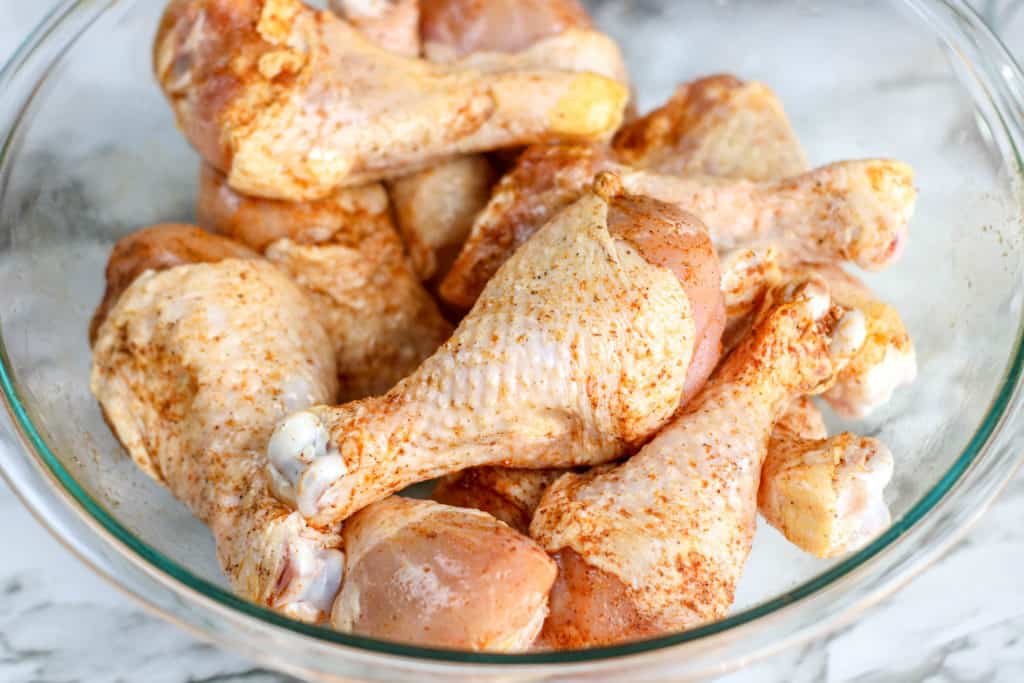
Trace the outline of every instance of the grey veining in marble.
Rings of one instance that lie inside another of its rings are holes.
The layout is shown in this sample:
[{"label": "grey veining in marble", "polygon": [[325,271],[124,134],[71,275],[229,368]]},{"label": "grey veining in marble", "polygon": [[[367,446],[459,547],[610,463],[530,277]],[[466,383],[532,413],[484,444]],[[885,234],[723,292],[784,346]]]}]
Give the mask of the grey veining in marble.
[{"label": "grey veining in marble", "polygon": [[[730,683],[879,683],[917,681],[935,683],[1024,681],[1024,510],[1024,476],[1019,476],[965,540],[955,547],[948,556],[898,593],[866,612],[863,617],[827,638],[793,649],[721,679]],[[0,559],[0,683],[290,683],[292,679],[270,672],[199,641],[150,614],[91,573],[46,533],[0,482],[0,516],[4,521]],[[0,60],[54,2],[51,1],[0,0]],[[1014,46],[1024,46],[1024,3],[979,0],[979,7],[995,20]],[[0,436],[0,448],[12,447],[10,435]]]}]

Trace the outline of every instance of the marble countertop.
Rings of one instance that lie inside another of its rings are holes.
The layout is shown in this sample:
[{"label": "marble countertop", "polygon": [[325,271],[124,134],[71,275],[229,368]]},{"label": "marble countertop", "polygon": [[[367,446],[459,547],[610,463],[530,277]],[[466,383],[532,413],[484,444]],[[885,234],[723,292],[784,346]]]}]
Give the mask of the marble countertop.
[{"label": "marble countertop", "polygon": [[[1021,473],[969,535],[944,558],[895,595],[872,608],[852,624],[826,638],[786,652],[722,679],[730,683],[919,681],[931,683],[1024,681],[1024,593],[1020,570],[1024,562],[1024,478]],[[12,683],[123,683],[139,681],[150,683],[284,683],[292,680],[197,640],[151,614],[93,574],[54,540],[0,480],[0,518],[6,519],[0,562],[0,681]],[[8,56],[18,41],[55,2],[0,0],[0,62]],[[978,0],[983,9],[999,19],[999,29],[1016,45],[1024,45],[1024,7],[1018,15],[1016,3]],[[0,416],[0,448],[15,447],[4,416]]]}]

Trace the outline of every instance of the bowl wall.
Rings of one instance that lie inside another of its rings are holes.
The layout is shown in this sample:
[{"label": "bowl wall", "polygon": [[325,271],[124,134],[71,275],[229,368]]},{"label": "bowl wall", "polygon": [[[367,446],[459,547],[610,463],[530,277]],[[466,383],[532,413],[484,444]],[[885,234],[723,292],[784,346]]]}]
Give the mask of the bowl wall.
[{"label": "bowl wall", "polygon": [[[907,527],[930,509],[982,449],[1007,406],[1019,361],[1022,297],[1022,237],[1017,148],[1020,114],[997,78],[1019,75],[986,33],[941,3],[672,2],[609,2],[591,2],[599,24],[620,41],[628,58],[642,111],[658,104],[682,81],[720,71],[767,83],[780,95],[814,165],[847,158],[882,156],[902,159],[915,166],[920,197],[905,258],[894,269],[865,278],[901,312],[915,339],[920,369],[918,381],[865,421],[832,424],[880,438],[891,446],[898,466],[887,496],[895,519]],[[29,53],[21,53],[25,66],[2,97],[7,139],[0,161],[0,325],[13,397],[24,424],[34,427],[55,463],[35,455],[48,469],[61,468],[98,507],[92,533],[109,537],[111,521],[129,535],[116,542],[119,552],[140,554],[129,545],[147,546],[151,554],[131,559],[151,581],[178,583],[190,610],[233,611],[207,584],[224,587],[207,530],[132,464],[111,434],[88,390],[87,322],[102,292],[104,262],[114,240],[149,223],[191,220],[198,159],[175,128],[173,118],[150,73],[149,46],[163,2],[77,3]],[[855,587],[860,564],[913,540],[895,533],[852,563],[825,562],[800,554],[763,523],[738,594],[736,612],[759,607],[760,620],[745,626],[771,630],[771,614],[798,597]],[[342,673],[383,676],[396,661],[363,669],[352,649],[324,649],[284,665],[315,676]],[[264,623],[258,609],[243,619],[264,638],[279,638],[286,654],[319,637],[315,628],[284,633],[281,623]],[[673,657],[731,665],[736,651],[714,658],[715,647],[731,648],[719,633],[717,645],[697,640],[678,647]],[[761,633],[761,652],[797,635],[780,627],[778,637]],[[892,586],[910,565],[902,565],[871,590]],[[837,598],[818,609],[852,605]],[[989,480],[1007,476],[1010,459]],[[280,652],[263,656],[281,665]],[[588,666],[579,676],[599,675]]]}]

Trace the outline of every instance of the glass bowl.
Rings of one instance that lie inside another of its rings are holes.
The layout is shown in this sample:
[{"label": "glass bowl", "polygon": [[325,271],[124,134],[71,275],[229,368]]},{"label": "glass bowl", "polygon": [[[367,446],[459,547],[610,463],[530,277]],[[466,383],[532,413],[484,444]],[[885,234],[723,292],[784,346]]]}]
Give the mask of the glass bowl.
[{"label": "glass bowl", "polygon": [[174,126],[172,116],[150,73],[150,45],[163,1],[79,0],[65,2],[36,29],[0,75],[0,386],[25,449],[0,449],[4,474],[29,508],[87,564],[138,599],[195,634],[282,670],[319,680],[457,681],[582,680],[685,680],[723,671],[834,628],[897,587],[941,554],[990,502],[1020,461],[1021,406],[1022,228],[1021,218],[1022,74],[1007,52],[965,2],[921,0],[885,3],[607,1],[591,3],[599,24],[621,42],[631,65],[642,110],[659,103],[683,80],[723,71],[766,82],[780,94],[814,164],[867,155],[897,157],[915,165],[920,198],[909,247],[901,264],[868,280],[899,307],[917,342],[920,379],[866,421],[845,426],[888,442],[898,461],[888,498],[895,520],[890,529],[854,556],[827,562],[801,555],[762,523],[732,616],[722,621],[660,639],[585,651],[504,656],[426,649],[356,637],[294,622],[236,598],[226,590],[207,531],[123,455],[88,391],[87,321],[101,294],[104,261],[113,240],[147,223],[191,219],[198,160]]}]

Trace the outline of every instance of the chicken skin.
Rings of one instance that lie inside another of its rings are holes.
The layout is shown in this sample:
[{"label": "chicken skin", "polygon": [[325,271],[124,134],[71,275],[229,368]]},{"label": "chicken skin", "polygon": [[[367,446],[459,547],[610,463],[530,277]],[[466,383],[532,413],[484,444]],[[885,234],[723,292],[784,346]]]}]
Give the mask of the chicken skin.
[{"label": "chicken skin", "polygon": [[427,57],[433,60],[450,60],[481,52],[496,52],[513,53],[520,52],[546,38],[558,35],[570,28],[590,28],[592,24],[586,10],[575,0],[420,0],[422,16],[422,37]]},{"label": "chicken skin", "polygon": [[438,164],[426,170],[389,182],[390,195],[394,206],[396,222],[417,275],[424,281],[430,281],[448,272],[471,229],[476,216],[488,202],[496,174],[489,160],[484,155],[469,155]]},{"label": "chicken skin", "polygon": [[365,240],[387,240],[387,250],[392,252],[394,244],[400,248],[392,221],[388,194],[382,184],[374,183],[340,190],[323,199],[313,201],[295,202],[267,199],[238,193],[229,186],[225,175],[206,162],[200,164],[198,193],[195,207],[197,222],[206,229],[227,236],[261,252],[278,240],[286,238],[301,244],[316,244],[333,241],[356,247]]},{"label": "chicken skin", "polygon": [[[554,564],[535,544],[490,517],[427,501],[388,499],[365,509],[353,528],[337,532],[317,532],[271,495],[264,477],[263,450],[277,420],[290,410],[333,399],[336,394],[331,348],[308,300],[293,283],[262,260],[241,261],[230,254],[232,241],[188,226],[157,226],[124,239],[113,252],[109,269],[118,279],[108,283],[107,312],[98,311],[92,387],[114,431],[139,466],[167,487],[215,532],[219,559],[235,591],[241,596],[303,621],[319,622],[329,615],[349,615],[338,625],[368,636],[400,639],[423,645],[506,651],[525,648],[535,637],[546,613],[546,597],[554,578]],[[401,596],[416,602],[417,612],[404,616],[401,634],[383,617]],[[410,571],[430,571],[431,562],[443,568],[434,575],[433,592],[408,592]],[[494,592],[490,569],[505,567],[511,580]],[[334,606],[339,587],[357,613]],[[450,610],[457,601],[461,619],[453,628]],[[153,244],[147,251],[127,247]],[[157,256],[146,263],[140,253]]]},{"label": "chicken skin", "polygon": [[449,336],[451,328],[410,267],[389,217],[387,196],[379,185],[340,191],[330,198],[313,202],[294,203],[243,196],[228,187],[222,174],[205,164],[201,172],[197,215],[206,227],[236,237],[264,250],[265,256],[305,289],[335,349],[340,385],[340,400],[347,401],[383,393],[409,374]]},{"label": "chicken skin", "polygon": [[398,56],[376,46],[345,21],[328,12],[317,12],[298,0],[170,0],[157,34],[153,55],[157,77],[176,114],[179,126],[204,159],[227,174],[230,187],[247,194],[295,201],[323,198],[338,188],[403,175],[450,156],[549,141],[590,141],[609,137],[620,124],[629,92],[623,85],[602,76],[539,67],[514,55],[488,60],[483,68],[456,63],[443,65]]},{"label": "chicken skin", "polygon": [[463,470],[441,478],[435,486],[431,496],[433,500],[452,506],[476,509],[486,512],[522,533],[527,533],[534,513],[544,493],[551,484],[567,471],[563,469],[529,469],[486,466]]},{"label": "chicken skin", "polygon": [[106,287],[104,295],[90,323],[89,332],[90,344],[94,343],[100,326],[125,289],[140,275],[147,270],[161,270],[187,263],[217,262],[227,258],[248,259],[260,258],[258,254],[238,242],[210,234],[195,226],[183,224],[159,224],[129,235],[117,242],[109,259],[105,275]]},{"label": "chicken skin", "polygon": [[111,427],[138,467],[170,489],[215,534],[219,561],[237,594],[301,620],[316,621],[329,612],[342,575],[344,561],[338,534],[309,528],[303,519],[269,495],[261,455],[276,421],[287,413],[331,398],[336,392],[336,375],[331,347],[313,309],[299,287],[265,261],[229,259],[211,263],[188,264],[141,274],[123,291],[98,328],[93,355],[91,386]]},{"label": "chicken skin", "polygon": [[497,184],[488,206],[476,219],[470,236],[442,284],[440,294],[450,305],[469,307],[497,268],[552,215],[576,198],[597,172],[617,171],[627,191],[670,203],[699,217],[707,225],[716,247],[723,250],[753,246],[776,246],[802,261],[850,260],[867,269],[883,268],[899,255],[915,200],[911,168],[898,162],[875,160],[839,162],[787,179],[762,183],[705,176],[680,177],[630,169],[613,161],[598,147],[534,147],[525,152],[514,169]]},{"label": "chicken skin", "polygon": [[385,50],[403,56],[412,58],[419,57],[421,52],[420,31],[421,13],[420,0],[330,0],[329,7],[335,14],[349,22],[371,42]]},{"label": "chicken skin", "polygon": [[797,396],[822,392],[865,339],[863,316],[832,304],[824,281],[813,279],[774,290],[767,298],[764,314],[750,336],[730,355],[694,401],[635,456],[614,468],[580,475],[566,474],[545,492],[531,524],[531,535],[556,558],[560,570],[550,601],[551,612],[541,637],[546,645],[562,648],[605,644],[683,630],[724,616],[732,603],[735,587],[750,549],[756,522],[758,483],[773,424]]},{"label": "chicken skin", "polygon": [[617,160],[632,167],[670,175],[687,176],[691,175],[750,180],[755,182],[770,181],[798,175],[808,170],[806,157],[778,98],[767,86],[756,82],[744,82],[731,75],[714,75],[683,84],[665,104],[646,115],[625,124],[614,137],[613,150]]},{"label": "chicken skin", "polygon": [[331,614],[332,625],[340,630],[398,641],[472,650],[523,651],[533,644],[547,615],[547,596],[557,572],[553,561],[531,540],[483,512],[445,506],[434,502],[392,496],[364,509],[345,522],[343,533],[347,558],[346,577]]},{"label": "chicken skin", "polygon": [[284,420],[278,430],[292,430],[292,420],[301,425],[294,438],[278,449],[273,440],[268,448],[269,468],[277,493],[318,526],[328,525],[405,486],[476,465],[497,464],[537,468],[597,464],[622,456],[649,438],[675,412],[684,389],[697,334],[694,323],[697,306],[721,306],[720,294],[711,302],[689,300],[684,283],[714,255],[702,226],[691,217],[665,204],[646,214],[645,222],[618,221],[638,199],[616,193],[614,178],[599,178],[597,193],[589,193],[557,217],[509,260],[447,343],[386,395],[337,407],[319,407]]}]

